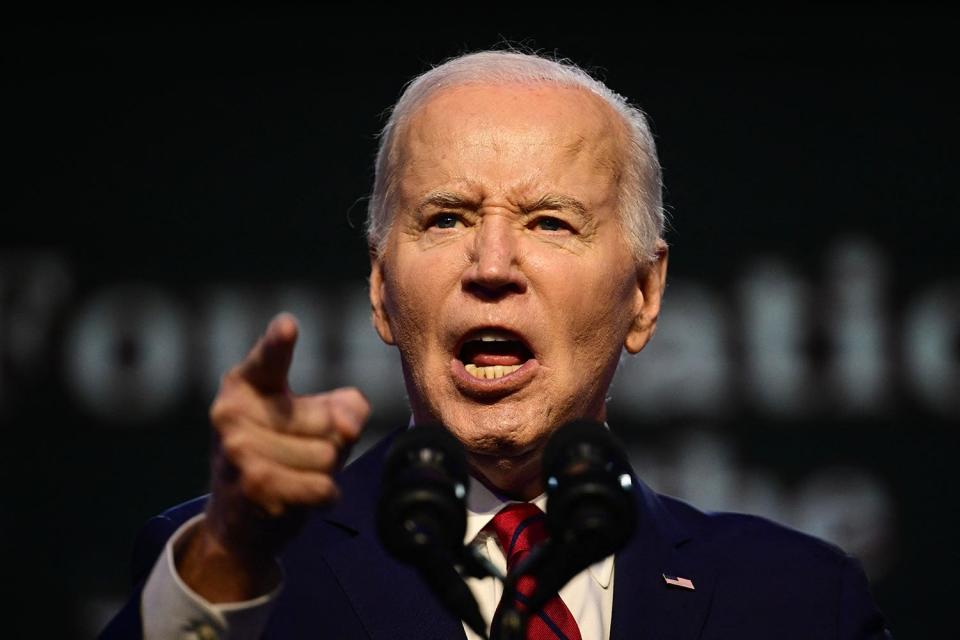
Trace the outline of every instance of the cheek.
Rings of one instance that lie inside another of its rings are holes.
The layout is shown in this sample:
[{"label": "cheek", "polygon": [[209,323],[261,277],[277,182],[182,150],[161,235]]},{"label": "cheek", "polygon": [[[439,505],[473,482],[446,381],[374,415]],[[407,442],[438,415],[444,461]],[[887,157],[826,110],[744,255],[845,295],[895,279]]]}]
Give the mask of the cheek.
[{"label": "cheek", "polygon": [[633,295],[636,288],[630,275],[613,269],[597,268],[589,271],[590,276],[577,284],[569,293],[567,301],[568,316],[577,344],[589,349],[597,356],[608,351],[618,353],[632,321]]},{"label": "cheek", "polygon": [[403,345],[416,337],[418,333],[413,329],[426,319],[423,310],[422,293],[414,286],[410,285],[411,280],[403,273],[396,269],[392,273],[396,276],[388,280],[387,310],[390,316],[392,327],[397,336],[399,344]]},{"label": "cheek", "polygon": [[401,346],[406,348],[406,356],[410,358],[421,358],[425,352],[424,346],[429,337],[437,335],[437,325],[441,322],[444,294],[443,279],[442,274],[428,264],[414,264],[397,265],[392,271],[394,275],[388,283],[388,288],[393,294],[388,297],[388,310],[391,316],[392,325]]}]

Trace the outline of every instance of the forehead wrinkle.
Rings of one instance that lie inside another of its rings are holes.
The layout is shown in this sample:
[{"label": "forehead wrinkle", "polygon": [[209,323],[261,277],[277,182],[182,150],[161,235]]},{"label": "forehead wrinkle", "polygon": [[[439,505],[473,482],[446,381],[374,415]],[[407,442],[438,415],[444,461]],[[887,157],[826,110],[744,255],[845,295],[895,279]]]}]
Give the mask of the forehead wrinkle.
[{"label": "forehead wrinkle", "polygon": [[593,167],[611,173],[616,180],[622,171],[622,166],[625,160],[626,152],[624,141],[626,133],[617,121],[607,117],[604,126],[595,127],[587,136],[580,135],[574,142],[565,145],[565,151],[570,162],[574,162],[581,156],[593,156]]},{"label": "forehead wrinkle", "polygon": [[[398,153],[398,173],[420,173],[420,169],[440,170],[446,184],[473,182],[471,176],[463,175],[456,179],[457,169],[446,161],[470,149],[490,153],[493,159],[526,147],[527,153],[538,154],[551,149],[569,170],[576,163],[604,174],[615,188],[622,181],[626,151],[624,139],[626,125],[610,106],[592,94],[576,91],[588,99],[578,103],[588,117],[580,120],[574,129],[542,129],[538,120],[516,121],[505,130],[502,123],[485,113],[483,107],[459,109],[452,120],[447,100],[470,87],[456,87],[442,91],[429,99],[401,125],[395,143]],[[516,203],[527,199],[519,195],[538,196],[530,191],[554,192],[549,184],[539,184],[544,177],[543,168],[530,161],[527,166],[526,176],[504,176],[494,184],[472,185],[477,191],[481,202],[498,195]],[[469,137],[459,135],[458,128],[464,119],[479,122]],[[554,115],[558,120],[571,113],[564,108]],[[409,194],[420,200],[420,194]],[[460,191],[459,184],[454,189]]]},{"label": "forehead wrinkle", "polygon": [[583,149],[587,139],[583,135],[578,135],[574,141],[563,145],[564,151],[568,157],[573,158],[580,154]]}]

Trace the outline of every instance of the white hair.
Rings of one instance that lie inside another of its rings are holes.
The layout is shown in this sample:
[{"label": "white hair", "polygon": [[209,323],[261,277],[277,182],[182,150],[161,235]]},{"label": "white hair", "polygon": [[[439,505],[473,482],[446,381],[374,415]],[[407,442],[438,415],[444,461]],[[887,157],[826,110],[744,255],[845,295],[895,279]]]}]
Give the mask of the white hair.
[{"label": "white hair", "polygon": [[554,60],[537,55],[510,51],[481,51],[453,58],[416,77],[408,84],[394,107],[380,135],[372,194],[368,203],[367,236],[370,247],[381,254],[392,223],[391,207],[398,157],[396,138],[399,128],[435,93],[445,88],[465,85],[552,84],[583,89],[597,95],[622,118],[629,135],[621,184],[619,207],[621,222],[637,261],[641,263],[655,259],[657,241],[663,236],[664,214],[662,200],[662,175],[653,138],[643,112],[582,69],[567,60]]}]

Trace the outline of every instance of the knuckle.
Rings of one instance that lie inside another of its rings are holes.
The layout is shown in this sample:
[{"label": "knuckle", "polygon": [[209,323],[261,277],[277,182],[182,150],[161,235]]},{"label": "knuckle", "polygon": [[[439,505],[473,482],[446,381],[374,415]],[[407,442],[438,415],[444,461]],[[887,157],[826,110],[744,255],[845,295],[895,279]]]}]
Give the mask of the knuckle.
[{"label": "knuckle", "polygon": [[327,432],[330,428],[335,406],[331,401],[329,394],[321,394],[319,395],[304,399],[301,416],[305,426],[309,432],[320,434]]},{"label": "knuckle", "polygon": [[316,442],[315,449],[315,455],[320,467],[324,469],[329,469],[336,461],[339,455],[338,448],[331,441],[322,440]]},{"label": "knuckle", "polygon": [[227,399],[223,395],[219,395],[212,403],[209,410],[209,417],[211,422],[216,426],[220,426],[232,421],[235,416],[235,408],[232,402]]},{"label": "knuckle", "polygon": [[243,376],[241,365],[237,364],[226,371],[220,378],[220,389],[228,389],[234,387],[242,380]]},{"label": "knuckle", "polygon": [[318,408],[324,412],[328,412],[333,406],[334,393],[331,392],[317,394],[314,398]]},{"label": "knuckle", "polygon": [[349,387],[344,390],[345,405],[349,408],[351,414],[358,424],[365,422],[369,416],[371,411],[371,405],[363,393],[355,387]]},{"label": "knuckle", "polygon": [[209,413],[210,420],[215,426],[221,430],[237,422],[249,412],[243,403],[234,394],[220,394],[211,405]]},{"label": "knuckle", "polygon": [[271,475],[269,469],[263,464],[252,463],[244,466],[241,472],[241,488],[244,494],[251,498],[262,500],[269,492]]},{"label": "knuckle", "polygon": [[336,428],[338,437],[351,441],[360,434],[359,432],[365,420],[365,416],[358,414],[351,406],[339,403],[331,409],[331,420]]},{"label": "knuckle", "polygon": [[224,434],[221,440],[221,446],[226,457],[235,463],[241,461],[249,446],[249,438],[241,431],[235,430]]},{"label": "knuckle", "polygon": [[353,402],[363,399],[363,395],[357,387],[353,386],[348,386],[344,387],[341,387],[335,390],[336,394],[346,400]]},{"label": "knuckle", "polygon": [[345,387],[338,390],[345,403],[359,412],[364,411],[369,411],[370,406],[369,402],[363,393],[356,387]]},{"label": "knuckle", "polygon": [[339,495],[339,489],[330,477],[325,475],[321,475],[314,480],[311,487],[312,500],[317,503],[325,503],[336,499]]}]

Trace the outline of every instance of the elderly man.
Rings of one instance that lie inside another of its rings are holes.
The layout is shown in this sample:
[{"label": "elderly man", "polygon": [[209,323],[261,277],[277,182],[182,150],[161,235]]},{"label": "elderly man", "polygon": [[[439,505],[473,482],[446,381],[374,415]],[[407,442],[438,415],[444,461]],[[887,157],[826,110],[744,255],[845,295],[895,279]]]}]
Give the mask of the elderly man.
[{"label": "elderly man", "polygon": [[[664,289],[667,259],[656,148],[643,115],[607,87],[571,65],[514,52],[482,52],[453,59],[416,79],[399,99],[382,136],[369,212],[370,294],[374,327],[382,340],[400,350],[414,424],[440,422],[464,445],[472,477],[466,538],[497,565],[507,566],[496,515],[509,503],[544,505],[540,466],[544,443],[559,426],[576,418],[605,421],[605,398],[623,348],[637,354],[653,335]],[[278,315],[243,362],[226,374],[210,414],[217,442],[212,455],[212,494],[151,520],[140,539],[136,560],[144,585],[103,636],[222,637],[420,638],[476,637],[438,604],[416,573],[387,556],[375,536],[373,516],[385,445],[378,445],[342,472],[338,467],[370,412],[366,400],[353,388],[305,397],[292,395],[285,382],[298,330],[294,318]],[[829,545],[758,519],[724,514],[706,515],[639,485],[639,528],[626,549],[578,574],[530,625],[530,638],[868,638],[886,634],[857,563]],[[491,578],[467,581],[488,624],[497,608],[501,586]]]}]

